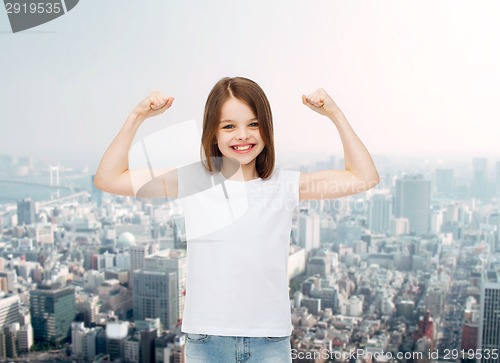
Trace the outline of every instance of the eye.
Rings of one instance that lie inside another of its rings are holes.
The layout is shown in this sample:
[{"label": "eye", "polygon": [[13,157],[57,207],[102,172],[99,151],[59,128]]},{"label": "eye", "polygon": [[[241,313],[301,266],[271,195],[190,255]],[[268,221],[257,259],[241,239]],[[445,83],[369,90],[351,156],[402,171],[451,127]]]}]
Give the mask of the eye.
[{"label": "eye", "polygon": [[229,129],[234,128],[234,125],[226,125],[221,128],[225,129]]},{"label": "eye", "polygon": [[250,127],[258,127],[259,123],[258,125],[258,122],[254,122],[250,124]]}]

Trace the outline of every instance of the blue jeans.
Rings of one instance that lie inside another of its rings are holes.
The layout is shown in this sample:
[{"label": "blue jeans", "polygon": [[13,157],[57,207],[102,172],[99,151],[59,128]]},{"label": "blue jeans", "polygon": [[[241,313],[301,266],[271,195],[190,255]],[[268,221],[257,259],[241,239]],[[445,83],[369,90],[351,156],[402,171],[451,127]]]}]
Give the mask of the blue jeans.
[{"label": "blue jeans", "polygon": [[292,363],[291,354],[290,336],[278,337],[247,337],[221,336],[201,334],[194,334],[188,333],[186,336],[186,362],[189,363],[281,363]]}]

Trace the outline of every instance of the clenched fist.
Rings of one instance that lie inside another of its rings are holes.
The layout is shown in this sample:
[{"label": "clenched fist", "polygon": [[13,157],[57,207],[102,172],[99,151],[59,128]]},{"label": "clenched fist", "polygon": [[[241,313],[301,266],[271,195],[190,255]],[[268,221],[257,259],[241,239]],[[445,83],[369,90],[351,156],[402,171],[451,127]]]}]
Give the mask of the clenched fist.
[{"label": "clenched fist", "polygon": [[143,119],[158,115],[162,113],[169,108],[170,108],[174,100],[174,97],[168,97],[164,95],[158,91],[153,91],[135,107],[132,113]]},{"label": "clenched fist", "polygon": [[306,96],[304,94],[302,97],[302,102],[311,109],[323,115],[328,116],[332,116],[341,111],[333,100],[324,89],[320,88]]}]

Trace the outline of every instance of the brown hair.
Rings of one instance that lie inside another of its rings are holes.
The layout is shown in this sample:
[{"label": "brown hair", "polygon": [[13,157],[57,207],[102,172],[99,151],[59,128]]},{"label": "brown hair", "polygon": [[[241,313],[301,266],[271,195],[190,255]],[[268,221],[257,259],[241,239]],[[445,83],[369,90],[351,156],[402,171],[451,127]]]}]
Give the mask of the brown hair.
[{"label": "brown hair", "polygon": [[222,106],[226,101],[232,97],[236,98],[248,105],[255,115],[259,123],[259,130],[265,146],[261,153],[256,157],[256,170],[260,178],[266,179],[270,177],[274,169],[275,159],[273,126],[271,108],[268,100],[264,92],[260,86],[252,80],[241,77],[226,77],[216,83],[209,94],[205,106],[201,142],[201,155],[207,157],[202,163],[209,172],[220,171],[222,160],[222,155],[216,143],[216,133],[219,126]]}]

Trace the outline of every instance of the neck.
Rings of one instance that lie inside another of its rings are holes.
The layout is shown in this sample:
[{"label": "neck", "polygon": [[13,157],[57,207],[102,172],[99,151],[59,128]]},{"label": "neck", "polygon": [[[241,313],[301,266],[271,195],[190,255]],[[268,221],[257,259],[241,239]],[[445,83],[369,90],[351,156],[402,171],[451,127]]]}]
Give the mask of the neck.
[{"label": "neck", "polygon": [[259,176],[255,168],[255,160],[248,164],[241,164],[231,161],[224,157],[223,162],[221,166],[221,173],[226,179],[240,181],[244,181],[253,180],[259,178]]}]

